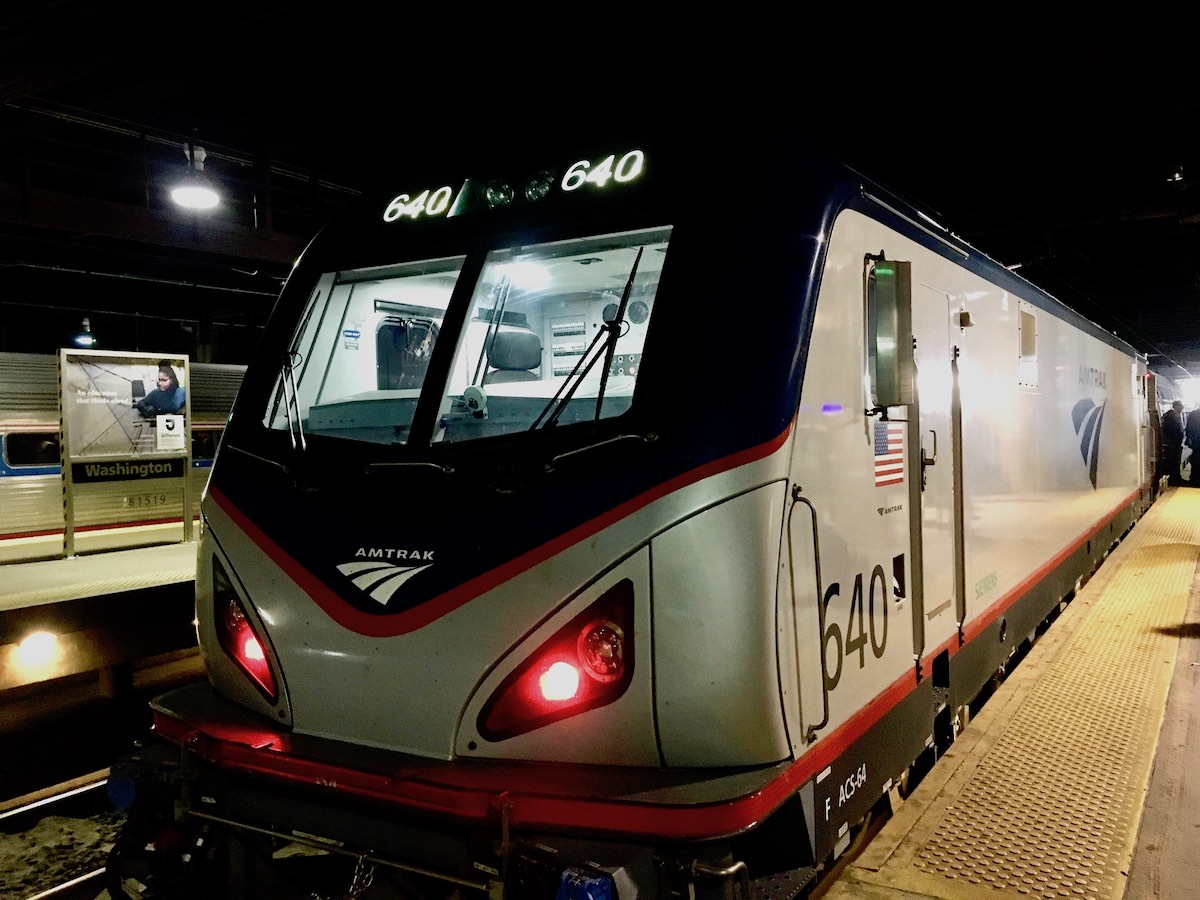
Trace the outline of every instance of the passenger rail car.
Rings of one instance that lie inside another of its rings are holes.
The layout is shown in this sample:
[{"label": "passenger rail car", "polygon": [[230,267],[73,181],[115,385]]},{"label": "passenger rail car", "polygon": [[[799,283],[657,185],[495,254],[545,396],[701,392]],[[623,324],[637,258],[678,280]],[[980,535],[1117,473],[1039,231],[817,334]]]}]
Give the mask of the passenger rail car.
[{"label": "passenger rail car", "polygon": [[[58,358],[54,355],[0,352],[0,563],[39,560],[63,555],[64,493],[60,454],[60,390],[58,382]],[[157,492],[130,491],[128,484],[115,481],[75,524],[75,551],[81,553],[127,548],[179,540],[182,513],[179,499]],[[194,520],[199,516],[199,498],[207,480],[213,458],[244,371],[244,366],[196,363],[189,366],[191,380],[189,401],[192,441],[188,492]]]},{"label": "passenger rail car", "polygon": [[[155,742],[115,768],[115,792],[130,814],[109,875],[149,872],[165,895],[211,879],[246,885],[284,843],[347,857],[349,871],[434,897],[724,896],[738,887],[805,890],[849,842],[859,821],[952,743],[972,705],[1152,502],[1153,462],[1147,439],[1149,373],[1135,350],[962,241],[868,179],[792,137],[736,142],[602,143],[509,166],[403,178],[316,237],[291,275],[244,380],[202,503],[196,610],[209,681],[164,694],[153,701]],[[183,877],[175,850],[203,833],[212,869]]]}]

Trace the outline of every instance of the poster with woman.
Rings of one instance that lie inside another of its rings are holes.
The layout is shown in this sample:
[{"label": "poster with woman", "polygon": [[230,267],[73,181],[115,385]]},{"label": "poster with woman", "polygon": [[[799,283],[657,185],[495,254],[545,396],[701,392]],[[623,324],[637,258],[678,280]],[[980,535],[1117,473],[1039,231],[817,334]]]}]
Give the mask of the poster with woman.
[{"label": "poster with woman", "polygon": [[[76,521],[85,522],[100,516],[109,505],[158,507],[162,509],[189,509],[187,476],[190,466],[190,425],[188,419],[188,361],[187,356],[62,349],[58,358],[62,428],[64,507],[65,516],[64,553],[73,556]],[[181,538],[191,540],[192,517],[184,516]]]},{"label": "poster with woman", "polygon": [[181,455],[187,452],[187,358],[144,354],[123,354],[95,351],[65,351],[61,352],[60,371],[65,447],[70,458],[107,456]]}]

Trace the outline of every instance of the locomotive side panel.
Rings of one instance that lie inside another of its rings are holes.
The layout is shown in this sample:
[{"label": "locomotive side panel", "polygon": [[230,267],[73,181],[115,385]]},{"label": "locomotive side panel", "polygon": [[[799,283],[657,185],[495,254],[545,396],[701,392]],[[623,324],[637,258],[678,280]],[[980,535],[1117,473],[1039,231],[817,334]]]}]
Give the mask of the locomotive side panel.
[{"label": "locomotive side panel", "polygon": [[[773,654],[775,622],[773,603],[785,485],[778,481],[725,501],[656,537],[652,544],[654,582],[655,696],[658,728],[665,766],[754,765],[786,758],[790,753],[779,700],[777,657]],[[735,540],[741,552],[728,554],[724,547]]]},{"label": "locomotive side panel", "polygon": [[[914,648],[912,577],[912,551],[909,524],[909,489],[915,473],[907,446],[908,416],[897,408],[888,419],[867,414],[864,382],[867,354],[863,294],[864,256],[883,245],[900,259],[915,249],[911,242],[861,216],[843,212],[831,233],[796,423],[791,481],[812,513],[797,512],[790,520],[801,531],[791,537],[796,551],[812,542],[813,521],[819,555],[816,568],[808,563],[794,573],[795,618],[802,631],[797,634],[802,732],[826,719],[813,737],[827,739],[896,681],[912,675]],[[933,265],[947,267],[944,261],[925,253]],[[819,567],[820,583],[812,582]]]},{"label": "locomotive side panel", "polygon": [[993,604],[1007,605],[1025,581],[1045,572],[1059,555],[1081,540],[1136,493],[1143,480],[1138,458],[1139,414],[1135,400],[1134,358],[1019,298],[981,285],[966,304],[976,325],[965,330],[960,349],[960,384],[963,397],[964,489],[967,622],[988,614]]},{"label": "locomotive side panel", "polygon": [[[1045,304],[1035,307],[917,239],[858,212],[846,211],[832,229],[797,421],[788,532],[790,596],[781,595],[781,619],[795,624],[795,682],[785,670],[788,721],[795,753],[823,760],[837,753],[833,782],[857,778],[862,797],[832,803],[817,784],[816,846],[829,849],[838,830],[857,819],[927,745],[945,747],[950,718],[1009,657],[1025,634],[1003,628],[1005,614],[1032,629],[1064,594],[1052,586],[1076,578],[1088,561],[1071,559],[1072,551],[1136,500],[1144,480],[1136,357],[1087,333]],[[872,409],[864,269],[882,251],[885,260],[905,260],[911,265],[915,387],[913,403],[887,410]],[[965,651],[962,665],[940,665]],[[883,710],[893,721],[883,730]]]},{"label": "locomotive side panel", "polygon": [[[795,673],[784,672],[785,696],[797,698],[786,709],[799,771],[814,774],[814,853],[819,858],[846,844],[850,829],[901,777],[933,738],[936,709],[932,680],[917,676],[924,645],[954,632],[955,610],[946,600],[954,591],[952,456],[949,435],[948,297],[959,293],[963,273],[946,259],[863,214],[846,211],[837,218],[830,234],[795,427],[791,504],[784,536],[788,550],[780,603],[780,620],[794,623]],[[920,406],[873,409],[865,275],[882,248],[887,259],[911,260],[914,286],[930,293],[943,312],[914,317],[914,328],[940,329],[940,341],[926,341],[919,367]],[[936,468],[921,471],[921,438],[932,429],[939,432]],[[921,579],[923,548],[933,562]],[[920,540],[922,520],[930,535],[924,548]],[[935,491],[932,476],[947,476]]]}]

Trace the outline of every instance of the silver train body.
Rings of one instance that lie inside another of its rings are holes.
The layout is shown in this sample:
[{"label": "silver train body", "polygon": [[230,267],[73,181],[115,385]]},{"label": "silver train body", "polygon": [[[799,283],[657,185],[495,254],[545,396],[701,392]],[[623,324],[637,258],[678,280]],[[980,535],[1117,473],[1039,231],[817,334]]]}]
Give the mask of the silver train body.
[{"label": "silver train body", "polygon": [[[1153,379],[1135,350],[936,225],[876,184],[798,141],[686,145],[620,142],[414,183],[409,176],[318,236],[293,271],[242,388],[204,499],[196,607],[209,681],[155,699],[156,743],[123,765],[129,856],[163,830],[205,827],[228,843],[227,863],[302,843],[374,865],[376,889],[394,874],[433,896],[722,896],[739,884],[804,887],[843,850],[863,817],[946,749],[979,699],[1154,500]],[[164,769],[179,788],[163,799]]]},{"label": "silver train body", "polygon": [[[0,352],[0,564],[61,557],[64,552],[64,493],[60,449],[60,391],[56,355]],[[126,483],[114,482],[96,490],[75,520],[75,553],[90,553],[176,541],[182,536],[182,498],[174,493],[133,489]],[[193,387],[189,403],[192,420],[191,468],[187,493],[193,519],[198,520],[200,498],[245,366],[194,363],[189,366]]]}]

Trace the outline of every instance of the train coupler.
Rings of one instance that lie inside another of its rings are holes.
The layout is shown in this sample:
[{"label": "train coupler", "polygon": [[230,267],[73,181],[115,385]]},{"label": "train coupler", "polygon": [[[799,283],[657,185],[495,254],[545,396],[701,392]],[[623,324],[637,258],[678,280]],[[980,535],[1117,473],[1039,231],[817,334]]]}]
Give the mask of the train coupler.
[{"label": "train coupler", "polygon": [[503,885],[503,896],[515,900],[620,900],[614,873],[595,864],[566,858],[553,848],[538,844],[517,844],[511,849]]}]

